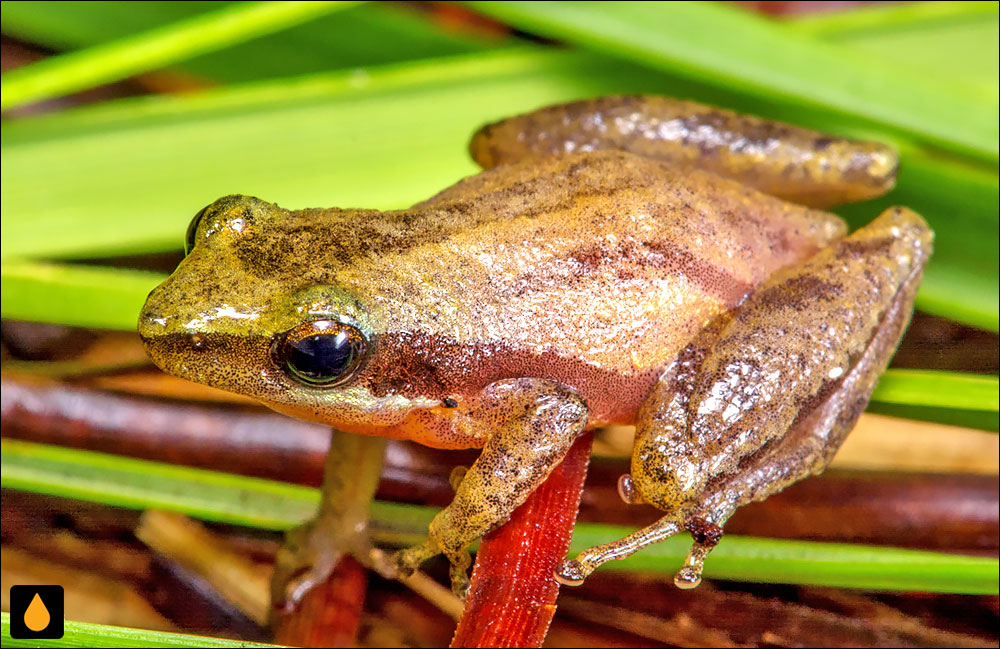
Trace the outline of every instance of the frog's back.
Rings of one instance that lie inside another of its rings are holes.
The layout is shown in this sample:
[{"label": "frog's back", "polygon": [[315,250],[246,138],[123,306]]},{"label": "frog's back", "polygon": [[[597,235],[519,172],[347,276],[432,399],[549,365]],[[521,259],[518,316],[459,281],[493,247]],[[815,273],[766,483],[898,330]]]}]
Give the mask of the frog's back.
[{"label": "frog's back", "polygon": [[382,215],[380,227],[396,233],[391,248],[354,255],[337,266],[336,281],[377,307],[388,330],[382,333],[387,349],[406,349],[405,353],[381,355],[370,374],[375,391],[446,395],[477,388],[499,378],[531,376],[558,379],[582,391],[598,421],[628,421],[660,371],[716,316],[737,306],[751,290],[776,269],[809,256],[844,231],[842,222],[834,216],[788,203],[719,177],[620,152],[593,152],[507,165],[471,177],[412,209]]}]

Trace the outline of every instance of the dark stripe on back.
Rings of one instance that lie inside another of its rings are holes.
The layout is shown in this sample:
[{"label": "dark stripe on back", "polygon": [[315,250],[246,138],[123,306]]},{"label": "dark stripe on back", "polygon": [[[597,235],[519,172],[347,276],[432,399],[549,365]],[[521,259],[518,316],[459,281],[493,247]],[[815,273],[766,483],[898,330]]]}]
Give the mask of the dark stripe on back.
[{"label": "dark stripe on back", "polygon": [[673,273],[684,277],[705,293],[715,298],[728,307],[737,306],[754,289],[753,285],[740,279],[724,268],[698,257],[690,251],[672,242],[654,241],[649,244],[650,250],[660,256],[662,267],[669,267]]}]

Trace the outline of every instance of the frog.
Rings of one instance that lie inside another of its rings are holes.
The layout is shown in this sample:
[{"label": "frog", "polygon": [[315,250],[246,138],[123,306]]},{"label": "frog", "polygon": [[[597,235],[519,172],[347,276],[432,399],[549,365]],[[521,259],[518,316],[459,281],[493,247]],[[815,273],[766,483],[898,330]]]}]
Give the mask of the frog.
[{"label": "frog", "polygon": [[[649,503],[663,512],[662,518],[622,539],[586,550],[556,567],[554,579],[578,585],[599,566],[686,530],[693,541],[674,581],[680,588],[694,588],[727,520],[737,509],[824,470],[860,415],[908,324],[924,267],[932,252],[933,232],[917,213],[893,206],[853,233],[825,207],[882,196],[894,186],[899,159],[887,145],[832,135],[681,99],[631,95],[588,99],[547,107],[484,126],[471,137],[470,154],[484,170],[407,209],[316,208],[291,210],[249,195],[225,195],[197,213],[188,228],[186,255],[172,275],[150,293],[140,314],[139,333],[152,361],[168,373],[256,399],[281,413],[329,425],[342,435],[407,440],[442,449],[481,448],[480,456],[455,482],[454,499],[432,519],[426,541],[382,558],[381,569],[397,577],[412,574],[427,559],[443,553],[450,562],[453,588],[460,596],[468,586],[469,546],[505,521],[546,478],[584,431],[614,424],[636,427],[630,469],[617,484],[624,503]],[[318,525],[306,545],[333,544]],[[339,493],[330,486],[323,497],[335,509]],[[334,483],[351,483],[350,467]]]}]

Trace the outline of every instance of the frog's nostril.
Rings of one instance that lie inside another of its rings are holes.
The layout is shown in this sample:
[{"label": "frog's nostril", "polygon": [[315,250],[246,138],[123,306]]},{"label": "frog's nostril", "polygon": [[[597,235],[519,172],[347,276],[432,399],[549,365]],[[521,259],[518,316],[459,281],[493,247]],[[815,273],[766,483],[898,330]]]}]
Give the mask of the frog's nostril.
[{"label": "frog's nostril", "polygon": [[144,310],[139,319],[138,326],[138,332],[143,342],[148,343],[151,338],[156,335],[162,330],[162,326],[159,322],[159,319],[153,316]]}]

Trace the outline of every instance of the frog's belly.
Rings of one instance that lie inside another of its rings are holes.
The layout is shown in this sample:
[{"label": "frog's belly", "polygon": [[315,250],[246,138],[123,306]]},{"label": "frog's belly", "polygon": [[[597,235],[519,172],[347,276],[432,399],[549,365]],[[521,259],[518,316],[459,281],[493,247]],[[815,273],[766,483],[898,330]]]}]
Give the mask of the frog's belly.
[{"label": "frog's belly", "polygon": [[559,290],[547,300],[530,301],[497,328],[506,339],[497,346],[505,350],[480,361],[484,379],[525,376],[551,379],[572,387],[587,400],[593,425],[612,423],[631,424],[653,384],[662,373],[708,324],[737,304],[751,288],[735,280],[724,285],[731,295],[712,294],[682,275],[604,284],[594,279],[572,291]]}]

